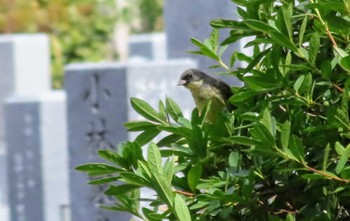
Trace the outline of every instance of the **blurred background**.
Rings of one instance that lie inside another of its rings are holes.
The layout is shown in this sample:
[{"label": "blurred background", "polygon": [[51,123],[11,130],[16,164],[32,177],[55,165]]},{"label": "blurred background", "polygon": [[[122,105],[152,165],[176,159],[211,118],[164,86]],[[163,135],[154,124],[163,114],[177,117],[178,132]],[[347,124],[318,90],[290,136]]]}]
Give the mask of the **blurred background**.
[{"label": "blurred background", "polygon": [[19,33],[35,33],[39,32],[48,34],[51,42],[52,84],[53,88],[58,89],[62,87],[63,69],[64,64],[89,61],[94,62],[98,61],[119,60],[123,61],[127,58],[128,48],[126,43],[128,35],[142,33],[158,32],[163,30],[163,0],[0,0],[0,34]]}]

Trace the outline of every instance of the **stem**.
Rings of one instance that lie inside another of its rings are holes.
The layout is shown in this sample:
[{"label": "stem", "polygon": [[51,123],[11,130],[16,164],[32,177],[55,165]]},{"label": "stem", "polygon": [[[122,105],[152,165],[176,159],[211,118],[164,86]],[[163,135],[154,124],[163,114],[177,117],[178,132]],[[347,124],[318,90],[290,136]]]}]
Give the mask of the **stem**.
[{"label": "stem", "polygon": [[338,181],[348,183],[350,183],[350,180],[343,179],[334,175],[330,174],[329,174],[325,171],[321,171],[313,168],[307,165],[303,162],[296,159],[291,158],[276,146],[274,146],[274,148],[283,158],[294,161],[300,164],[308,170],[323,176],[329,178],[327,179],[332,179]]},{"label": "stem", "polygon": [[224,68],[229,71],[230,71],[230,69],[221,59],[220,57],[219,62],[219,64]]},{"label": "stem", "polygon": [[[316,14],[319,19],[320,22],[325,26],[325,30],[327,34],[333,45],[333,47],[338,47],[338,46],[328,27],[327,23],[323,20],[321,15],[318,9],[316,7],[315,10]],[[310,0],[310,2],[314,4],[314,0]]]},{"label": "stem", "polygon": [[194,197],[194,194],[187,192],[179,190],[176,190],[175,188],[174,192],[177,193],[187,196],[192,197]]},{"label": "stem", "polygon": [[340,88],[337,84],[333,83],[332,84],[333,86],[338,92],[343,93],[344,91],[344,89]]},{"label": "stem", "polygon": [[338,177],[336,176],[334,176],[325,172],[326,171],[321,171],[313,168],[306,165],[304,165],[306,169],[307,169],[313,172],[326,177],[330,179],[336,180],[342,182],[349,183],[350,181],[350,180],[346,180]]}]

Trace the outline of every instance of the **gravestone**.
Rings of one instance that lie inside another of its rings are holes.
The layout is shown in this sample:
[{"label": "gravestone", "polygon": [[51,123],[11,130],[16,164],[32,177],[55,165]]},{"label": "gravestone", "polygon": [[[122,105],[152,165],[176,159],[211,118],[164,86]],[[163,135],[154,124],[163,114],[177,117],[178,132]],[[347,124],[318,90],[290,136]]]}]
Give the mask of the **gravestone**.
[{"label": "gravestone", "polygon": [[[196,46],[191,43],[190,38],[193,37],[203,42],[207,38],[209,38],[212,28],[209,24],[211,20],[219,18],[226,19],[237,19],[236,8],[234,4],[230,1],[204,0],[165,0],[164,5],[164,16],[167,45],[167,54],[169,58],[178,58],[189,57],[198,61],[199,68],[206,72],[223,71],[218,69],[209,70],[208,67],[213,65],[217,65],[217,63],[211,59],[204,56],[189,54],[187,51],[199,50]],[[223,54],[223,59],[224,63],[229,64],[230,57],[233,51],[243,49],[239,43],[234,45],[230,45]],[[230,77],[225,77],[224,80],[233,85],[242,85],[237,79]],[[229,30],[223,30],[219,30],[221,41],[229,36]]]},{"label": "gravestone", "polygon": [[7,173],[10,213],[10,221],[66,221],[61,216],[63,208],[69,204],[68,199],[67,152],[66,148],[65,99],[63,92],[53,92],[38,96],[33,96],[27,97],[15,95],[8,98],[4,104],[7,156]]},{"label": "gravestone", "polygon": [[90,186],[86,183],[91,179],[85,174],[74,170],[75,167],[82,164],[101,161],[97,154],[97,149],[110,149],[115,150],[119,142],[127,140],[127,133],[123,126],[127,119],[128,107],[127,109],[126,69],[125,65],[114,63],[103,63],[99,64],[76,64],[68,65],[65,69],[65,89],[67,93],[68,144],[69,150],[70,186],[70,196],[72,221],[125,221],[130,219],[130,215],[126,213],[117,213],[104,210],[97,207],[99,205],[110,205],[114,201],[103,194],[107,186]]},{"label": "gravestone", "polygon": [[3,100],[7,97],[13,94],[24,95],[34,95],[47,92],[50,88],[50,62],[49,41],[47,36],[43,34],[14,34],[10,35],[0,35],[0,213],[1,221],[6,221],[8,208],[7,201],[7,189],[6,172],[5,158],[6,152],[5,153],[4,133]]},{"label": "gravestone", "polygon": [[149,34],[141,34],[131,35],[129,38],[129,44],[128,42],[129,47],[128,52],[129,50],[129,59],[138,58],[142,58],[146,60],[165,60],[166,58],[166,41],[165,34],[163,33],[153,33]]}]

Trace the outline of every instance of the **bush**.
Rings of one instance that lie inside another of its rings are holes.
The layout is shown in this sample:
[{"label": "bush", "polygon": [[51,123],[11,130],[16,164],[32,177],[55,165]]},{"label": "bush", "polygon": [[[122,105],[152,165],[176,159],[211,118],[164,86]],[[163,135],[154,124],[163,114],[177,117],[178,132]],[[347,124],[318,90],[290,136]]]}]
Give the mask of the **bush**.
[{"label": "bush", "polygon": [[[81,165],[77,169],[92,175],[109,175],[91,182],[90,184],[111,184],[105,194],[116,197],[116,204],[102,208],[128,212],[146,220],[293,220],[350,220],[350,167],[349,163],[350,145],[349,99],[350,47],[350,1],[327,0],[313,1],[301,1],[231,0],[237,4],[240,21],[218,19],[211,22],[214,32],[204,43],[192,38],[193,43],[199,47],[195,53],[212,58],[230,74],[238,78],[246,84],[242,87],[232,87],[234,94],[229,101],[237,108],[232,114],[222,113],[214,124],[205,122],[205,111],[199,114],[196,108],[189,119],[184,118],[178,106],[169,98],[160,103],[158,111],[143,101],[136,98],[131,99],[132,107],[146,120],[138,122],[129,122],[125,124],[128,130],[142,132],[135,140],[122,144],[117,152],[101,150],[97,153],[110,163]],[[246,37],[254,37],[245,47],[252,47],[253,56],[234,51],[229,64],[224,64],[220,57],[226,46]],[[155,191],[156,199],[140,199],[140,190],[143,186]],[[231,29],[230,35],[219,46],[217,30],[223,28]],[[231,70],[236,60],[249,62],[248,67]],[[151,140],[161,132],[168,132],[167,136],[155,143]],[[150,207],[139,210],[139,201],[150,201]],[[147,157],[143,156],[141,146],[148,144]],[[122,185],[115,185],[114,180],[124,181]]]}]

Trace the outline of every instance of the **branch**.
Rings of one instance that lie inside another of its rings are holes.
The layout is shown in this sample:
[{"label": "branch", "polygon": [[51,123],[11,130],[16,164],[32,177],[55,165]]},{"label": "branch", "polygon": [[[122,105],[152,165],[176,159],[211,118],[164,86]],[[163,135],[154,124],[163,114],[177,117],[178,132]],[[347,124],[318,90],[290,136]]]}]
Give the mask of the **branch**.
[{"label": "branch", "polygon": [[341,182],[350,183],[350,180],[346,180],[333,175],[329,174],[324,171],[321,171],[313,168],[306,165],[304,165],[306,169],[307,169],[313,172],[326,177],[330,179],[336,180]]}]

